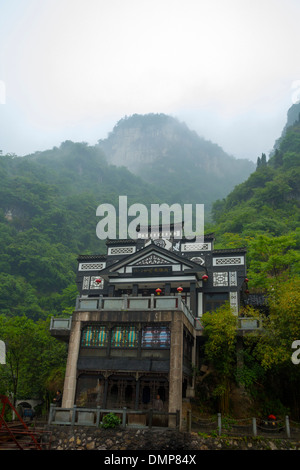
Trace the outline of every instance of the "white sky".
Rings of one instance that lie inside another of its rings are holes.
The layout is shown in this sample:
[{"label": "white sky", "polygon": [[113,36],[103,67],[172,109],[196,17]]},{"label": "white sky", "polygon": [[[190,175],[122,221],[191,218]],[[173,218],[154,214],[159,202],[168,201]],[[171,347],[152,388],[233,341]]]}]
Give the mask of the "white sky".
[{"label": "white sky", "polygon": [[135,113],[165,113],[177,117],[202,136],[222,146],[225,151],[238,157],[256,160],[262,152],[269,153],[285,124],[287,111],[300,92],[300,0],[11,0],[0,0],[0,149],[21,155],[58,146],[63,140],[85,141],[92,145],[107,134],[121,117]]}]

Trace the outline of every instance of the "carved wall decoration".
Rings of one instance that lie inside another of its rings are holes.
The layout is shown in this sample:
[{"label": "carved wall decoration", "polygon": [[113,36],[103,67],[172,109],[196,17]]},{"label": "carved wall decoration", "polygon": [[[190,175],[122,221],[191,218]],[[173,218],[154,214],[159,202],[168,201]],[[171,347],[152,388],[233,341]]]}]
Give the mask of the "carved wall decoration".
[{"label": "carved wall decoration", "polygon": [[169,265],[170,263],[171,262],[154,254],[151,254],[151,255],[143,259],[135,264],[135,266],[152,265]]},{"label": "carved wall decoration", "polygon": [[83,279],[82,289],[84,290],[88,290],[89,289],[90,277],[88,276],[84,276]]},{"label": "carved wall decoration", "polygon": [[106,264],[107,263],[101,262],[103,263],[80,263],[79,266],[79,271],[88,271],[101,270],[105,268]]},{"label": "carved wall decoration", "polygon": [[228,272],[214,272],[213,275],[213,286],[218,287],[228,286]]},{"label": "carved wall decoration", "polygon": [[181,251],[210,251],[211,249],[211,243],[186,243],[181,245]]},{"label": "carved wall decoration", "polygon": [[[101,289],[101,291],[104,287],[104,279],[98,276],[91,276],[90,287],[90,289]],[[96,282],[97,279],[101,279],[101,283]]]},{"label": "carved wall decoration", "polygon": [[[98,276],[84,276],[83,279],[82,289],[84,290],[95,289],[101,289],[101,291],[104,287],[104,279]],[[97,279],[101,279],[101,283],[96,282]]]},{"label": "carved wall decoration", "polygon": [[218,266],[223,265],[221,266],[238,265],[243,265],[244,263],[244,257],[242,256],[239,256],[235,257],[226,257],[214,258],[213,260],[213,264],[214,266]]},{"label": "carved wall decoration", "polygon": [[136,247],[132,246],[124,246],[122,247],[111,247],[110,246],[108,255],[128,254],[132,254],[136,251]]},{"label": "carved wall decoration", "polygon": [[230,286],[237,286],[237,272],[235,271],[233,272],[229,272],[229,280]]},{"label": "carved wall decoration", "polygon": [[205,264],[205,260],[203,258],[199,257],[195,257],[191,258],[191,261],[195,262],[201,265],[204,265]]},{"label": "carved wall decoration", "polygon": [[237,292],[231,292],[230,295],[230,305],[236,315],[238,314],[238,296]]}]

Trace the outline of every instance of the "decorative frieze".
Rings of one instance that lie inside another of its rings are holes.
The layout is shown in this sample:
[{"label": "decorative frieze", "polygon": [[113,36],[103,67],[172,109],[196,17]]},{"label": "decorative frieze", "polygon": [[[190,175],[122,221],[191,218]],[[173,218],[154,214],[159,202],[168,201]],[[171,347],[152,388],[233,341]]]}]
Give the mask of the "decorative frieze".
[{"label": "decorative frieze", "polygon": [[170,264],[170,261],[169,261],[154,254],[151,254],[151,255],[144,258],[135,264],[135,266],[154,265],[163,265]]},{"label": "decorative frieze", "polygon": [[119,247],[109,247],[108,251],[108,255],[118,255],[122,254],[127,255],[135,253],[136,249],[136,247],[134,246],[121,246]]},{"label": "decorative frieze", "polygon": [[105,268],[106,264],[105,262],[100,262],[102,263],[79,263],[79,271],[92,271],[101,270]]},{"label": "decorative frieze", "polygon": [[211,249],[211,243],[186,243],[181,245],[181,251],[185,251],[183,252],[190,251],[210,251]]},{"label": "decorative frieze", "polygon": [[222,257],[214,258],[213,261],[213,266],[222,266],[239,265],[243,265],[244,263],[244,256],[238,256],[234,257]]}]

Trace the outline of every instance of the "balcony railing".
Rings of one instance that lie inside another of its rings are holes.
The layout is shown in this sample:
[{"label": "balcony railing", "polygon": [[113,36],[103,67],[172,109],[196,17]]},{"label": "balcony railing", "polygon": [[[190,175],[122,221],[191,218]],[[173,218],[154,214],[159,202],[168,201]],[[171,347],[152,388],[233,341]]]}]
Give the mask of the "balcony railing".
[{"label": "balcony railing", "polygon": [[[179,294],[175,296],[166,296],[160,297],[152,295],[148,297],[133,297],[125,295],[121,297],[105,297],[101,296],[96,298],[81,297],[77,297],[75,311],[105,311],[109,310],[116,311],[136,311],[175,310],[182,311],[193,327],[200,332],[204,329],[201,318],[195,317],[190,309],[186,304]],[[71,317],[67,318],[55,318],[51,317],[50,331],[55,332],[58,336],[62,336],[71,329]],[[257,318],[243,317],[237,317],[237,330],[241,332],[246,331],[253,331],[261,328],[261,320]]]},{"label": "balcony railing", "polygon": [[71,408],[61,408],[51,404],[48,421],[48,425],[66,425],[74,426],[74,425],[94,427],[99,427],[104,416],[109,413],[113,413],[120,418],[120,423],[123,428],[130,427],[146,427],[151,428],[158,425],[160,427],[167,427],[179,429],[180,421],[180,413],[178,409],[176,412],[162,412],[151,409],[143,410],[130,410],[125,407],[121,409],[103,409],[99,407],[95,408],[80,408],[75,405]]},{"label": "balcony railing", "polygon": [[76,301],[76,305],[75,309],[78,311],[103,310],[125,311],[155,310],[178,310],[182,311],[193,326],[195,322],[195,318],[192,312],[183,300],[180,294],[173,296],[156,297],[152,295],[148,297],[134,297],[125,295],[121,297],[105,297],[101,296],[96,298],[78,297]]}]

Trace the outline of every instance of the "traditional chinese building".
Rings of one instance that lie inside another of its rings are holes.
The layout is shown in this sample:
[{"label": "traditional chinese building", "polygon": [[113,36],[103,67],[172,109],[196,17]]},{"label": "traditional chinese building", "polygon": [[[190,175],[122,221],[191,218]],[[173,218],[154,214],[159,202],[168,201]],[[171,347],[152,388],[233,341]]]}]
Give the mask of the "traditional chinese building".
[{"label": "traditional chinese building", "polygon": [[52,320],[51,333],[70,342],[63,396],[63,407],[82,406],[86,407],[121,408],[125,406],[130,409],[141,410],[152,407],[155,396],[160,395],[164,410],[170,412],[181,410],[183,398],[193,397],[194,391],[193,367],[198,366],[203,332],[201,318],[204,312],[214,310],[225,302],[229,302],[237,316],[247,288],[245,249],[214,250],[214,235],[206,235],[201,243],[187,240],[182,235],[180,226],[173,226],[168,232],[160,228],[154,238],[150,238],[147,230],[142,230],[136,240],[107,240],[107,254],[93,255],[82,255],[78,257],[77,283],[79,294],[73,316],[62,326],[63,319]]}]

